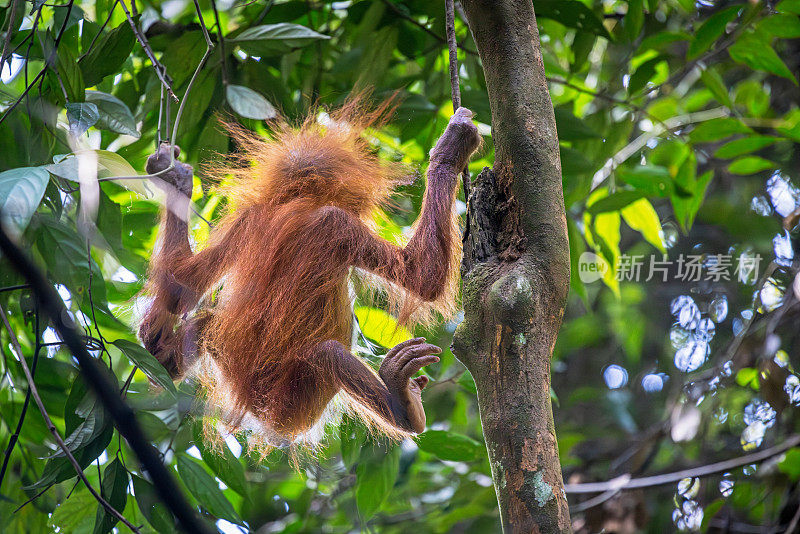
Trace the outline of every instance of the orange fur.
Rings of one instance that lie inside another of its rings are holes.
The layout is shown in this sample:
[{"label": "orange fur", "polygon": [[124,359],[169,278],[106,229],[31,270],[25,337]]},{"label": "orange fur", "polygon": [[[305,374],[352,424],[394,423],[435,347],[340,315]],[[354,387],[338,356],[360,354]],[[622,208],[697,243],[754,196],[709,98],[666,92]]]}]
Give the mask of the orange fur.
[{"label": "orange fur", "polygon": [[[239,127],[226,125],[241,148],[232,164],[209,169],[232,207],[211,235],[208,246],[193,256],[184,237],[173,234],[186,231],[167,211],[161,231],[163,243],[152,264],[148,292],[155,298],[140,331],[145,344],[176,375],[185,371],[188,321],[174,329],[180,315],[186,316],[209,288],[221,286],[213,308],[196,329],[202,354],[199,373],[207,389],[209,402],[231,431],[255,428],[271,442],[313,440],[309,430],[325,425],[323,415],[340,388],[338,374],[344,373],[336,359],[321,356],[317,347],[332,340],[349,349],[351,334],[351,309],[347,281],[352,265],[381,278],[402,324],[430,321],[437,313],[451,317],[456,310],[457,274],[461,245],[453,202],[455,188],[426,197],[423,215],[415,227],[417,236],[403,249],[377,238],[370,229],[373,212],[384,207],[406,171],[405,167],[380,161],[363,137],[365,132],[383,121],[392,107],[389,102],[368,114],[357,98],[332,115],[331,124],[321,125],[312,114],[299,128],[284,122],[276,125],[271,139],[263,139]],[[410,434],[355,391],[336,397],[371,426],[396,439]]]}]

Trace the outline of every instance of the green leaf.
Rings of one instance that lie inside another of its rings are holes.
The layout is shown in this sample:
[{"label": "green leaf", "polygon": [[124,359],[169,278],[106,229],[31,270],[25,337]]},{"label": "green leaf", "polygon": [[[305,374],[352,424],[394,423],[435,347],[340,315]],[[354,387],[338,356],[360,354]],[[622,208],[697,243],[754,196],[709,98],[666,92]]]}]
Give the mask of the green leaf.
[{"label": "green leaf", "polygon": [[800,37],[800,17],[788,14],[774,14],[763,19],[756,25],[756,30],[766,37],[774,37],[791,39]]},{"label": "green leaf", "polygon": [[568,176],[583,175],[591,173],[596,170],[596,166],[591,161],[587,159],[583,152],[570,147],[560,146],[560,156],[562,168],[562,174]]},{"label": "green leaf", "polygon": [[796,481],[800,479],[800,448],[795,447],[787,451],[784,458],[778,464],[778,468],[781,472],[786,474],[792,481]]},{"label": "green leaf", "polygon": [[628,5],[627,12],[623,19],[623,23],[625,31],[629,40],[634,41],[641,31],[644,20],[644,15],[643,0],[629,0]]},{"label": "green leaf", "polygon": [[[90,416],[83,421],[64,441],[68,449],[73,453],[91,441],[95,434],[96,423],[102,422],[102,418],[99,422],[96,416]],[[64,451],[60,448],[46,458],[52,458],[65,456]]]},{"label": "green leaf", "polygon": [[754,79],[745,79],[736,86],[734,94],[734,103],[739,106],[746,107],[747,111],[755,117],[761,117],[772,113],[770,105],[770,90],[768,86],[761,82]]},{"label": "green leaf", "polygon": [[192,105],[185,108],[181,120],[178,131],[179,139],[184,136],[195,135],[197,128],[200,123],[207,115],[212,104],[213,100],[221,81],[219,67],[203,69],[199,74],[192,88],[191,97]]},{"label": "green leaf", "polygon": [[791,13],[800,16],[800,0],[782,0],[776,7],[776,11],[783,13]]},{"label": "green leaf", "polygon": [[342,419],[339,430],[340,444],[341,453],[343,462],[347,467],[351,467],[358,462],[368,434],[368,430],[362,422],[352,416],[345,414]]},{"label": "green leaf", "polygon": [[565,106],[557,106],[554,110],[559,139],[563,141],[570,141],[600,138],[600,134],[588,126],[585,121],[577,117]]},{"label": "green leaf", "polygon": [[743,175],[750,175],[769,169],[775,168],[776,164],[763,158],[756,156],[746,156],[736,160],[729,165],[728,169],[732,174]]},{"label": "green leaf", "polygon": [[259,120],[265,120],[277,117],[277,112],[270,102],[260,94],[253,90],[243,86],[231,84],[227,86],[226,93],[226,98],[232,109],[242,117]]},{"label": "green leaf", "polygon": [[[586,209],[583,214],[584,235],[589,246],[599,251],[600,255],[594,255],[601,266],[602,278],[605,285],[611,289],[618,299],[620,295],[619,283],[616,279],[616,268],[620,252],[620,244],[621,235],[620,231],[621,223],[621,217],[618,211],[600,213],[593,217]],[[604,188],[598,188],[589,196],[586,206],[590,207],[608,196],[608,191]]]},{"label": "green leaf", "polygon": [[25,167],[5,171],[0,173],[0,222],[5,230],[15,238],[19,237],[27,227],[33,214],[41,202],[50,177],[46,171],[37,167]]},{"label": "green leaf", "polygon": [[362,520],[366,520],[373,516],[385,500],[394,485],[397,478],[399,468],[400,446],[392,445],[390,449],[385,451],[383,447],[376,446],[363,449],[360,461],[356,467],[356,483],[355,487],[356,503]]},{"label": "green leaf", "polygon": [[[64,456],[48,460],[42,472],[41,478],[35,483],[29,486],[24,487],[25,490],[38,490],[61,482],[75,477],[76,473],[74,467]],[[77,451],[74,456],[83,470],[94,461],[108,446],[114,433],[114,428],[106,420],[101,433],[92,441]]]},{"label": "green leaf", "polygon": [[773,144],[779,140],[775,137],[759,135],[753,135],[731,141],[723,145],[714,153],[714,157],[718,158],[729,159],[746,154],[757,151]]},{"label": "green leaf", "polygon": [[744,133],[752,133],[752,130],[738,120],[733,118],[718,118],[701,123],[695,127],[689,135],[690,139],[693,143],[712,142],[737,134]]},{"label": "green leaf", "polygon": [[142,478],[135,475],[131,475],[136,502],[141,512],[153,528],[161,534],[173,534],[178,531],[174,518],[168,508],[161,501],[155,489],[151,483]]},{"label": "green leaf", "polygon": [[686,41],[690,39],[690,37],[688,33],[680,31],[675,32],[665,31],[660,31],[649,36],[642,40],[641,44],[639,46],[638,51],[645,51],[649,49],[662,50],[668,47],[673,43],[680,41]]},{"label": "green leaf", "polygon": [[627,223],[630,228],[639,232],[646,240],[663,253],[667,252],[662,238],[663,234],[662,227],[658,215],[650,202],[646,198],[642,198],[621,209],[621,213],[623,220]]},{"label": "green leaf", "polygon": [[131,55],[136,39],[130,25],[126,20],[119,25],[99,38],[90,52],[81,58],[78,63],[86,84],[90,87],[97,85],[107,76],[117,73],[123,64]]},{"label": "green leaf", "polygon": [[396,319],[385,311],[378,308],[366,306],[357,306],[354,311],[362,332],[365,336],[384,347],[390,348],[413,337],[412,333],[405,327],[398,324]]},{"label": "green leaf", "polygon": [[713,170],[709,170],[697,179],[691,196],[689,197],[682,197],[674,194],[671,199],[676,218],[685,234],[691,229],[696,214],[704,199],[706,190],[713,176]]},{"label": "green leaf", "polygon": [[[97,178],[107,178],[136,176],[140,174],[120,155],[106,150],[82,150],[53,159],[55,163],[43,166],[50,173],[70,181],[80,182],[79,171],[80,167],[79,162],[81,157],[91,158],[90,162],[96,158]],[[152,192],[146,180],[132,179],[118,181],[121,186],[147,197],[151,196]]]},{"label": "green leaf", "polygon": [[245,476],[244,468],[241,462],[234,455],[229,448],[227,444],[223,443],[216,447],[209,447],[202,436],[202,424],[195,424],[193,430],[194,442],[201,454],[204,461],[221,480],[233,490],[245,497],[249,497],[248,487]]},{"label": "green leaf", "polygon": [[672,195],[675,189],[673,181],[668,169],[662,166],[646,165],[632,168],[620,167],[615,170],[615,174],[618,179],[632,186],[643,193],[647,196],[657,196],[662,197]]},{"label": "green leaf", "polygon": [[718,71],[712,67],[708,67],[702,71],[701,78],[704,83],[718,101],[729,108],[733,108],[733,104],[727,87],[724,81]]},{"label": "green leaf", "polygon": [[477,387],[471,374],[468,370],[465,370],[459,378],[457,382],[461,387],[471,395],[477,395]]},{"label": "green leaf", "polygon": [[455,461],[472,461],[478,459],[484,452],[485,448],[481,443],[465,435],[449,431],[437,430],[429,430],[418,435],[416,441],[420,449],[435,455],[442,460]]},{"label": "green leaf", "polygon": [[767,72],[786,78],[797,84],[797,79],[778,55],[769,43],[761,38],[756,34],[743,34],[729,49],[729,55],[735,61],[746,65],[755,70]]},{"label": "green leaf", "polygon": [[231,504],[220,489],[216,481],[196,462],[183,454],[178,456],[177,461],[178,472],[183,482],[192,494],[205,509],[216,517],[239,524],[243,523]]},{"label": "green leaf", "polygon": [[535,4],[536,18],[548,18],[556,21],[568,27],[595,34],[605,38],[610,41],[614,41],[604,26],[602,21],[594,12],[581,2],[574,0],[536,0]]},{"label": "green leaf", "polygon": [[756,368],[750,367],[745,367],[738,371],[735,378],[737,384],[743,387],[749,387],[757,391],[759,388],[759,372]]},{"label": "green leaf", "polygon": [[[571,270],[570,271],[570,285],[572,289],[585,303],[587,299],[587,293],[586,288],[580,278],[580,270],[579,259],[586,249],[585,242],[572,217],[567,217],[568,236],[569,240]],[[469,380],[473,381],[471,375]],[[474,380],[472,386],[475,388]]]},{"label": "green leaf", "polygon": [[133,136],[138,138],[140,135],[136,128],[136,122],[129,108],[120,100],[112,95],[98,91],[88,90],[86,93],[86,101],[94,104],[97,108],[99,115],[96,125],[97,128],[103,129],[122,134]]},{"label": "green leaf", "polygon": [[48,523],[54,532],[79,533],[86,533],[90,532],[94,525],[97,502],[93,496],[85,488],[79,488],[60,504],[55,509],[49,518]]},{"label": "green leaf", "polygon": [[628,83],[628,90],[629,94],[634,94],[643,88],[652,78],[656,73],[656,69],[657,65],[666,59],[660,55],[641,64],[631,76]]},{"label": "green leaf", "polygon": [[712,521],[714,518],[726,503],[725,499],[720,498],[715,500],[704,507],[700,531],[703,532],[708,532]]},{"label": "green leaf", "polygon": [[170,375],[160,362],[142,346],[127,340],[119,339],[112,343],[118,348],[154,382],[169,392],[176,395],[177,391]]},{"label": "green leaf", "polygon": [[69,121],[69,127],[71,135],[78,137],[84,134],[89,128],[97,123],[100,117],[98,107],[92,103],[68,103],[65,105],[67,112],[67,117]]},{"label": "green leaf", "polygon": [[294,49],[306,46],[317,40],[328,40],[331,36],[324,35],[302,25],[283,22],[281,23],[257,26],[249,28],[228,41],[237,44],[249,54],[256,56],[269,56],[285,54]]},{"label": "green leaf", "polygon": [[600,213],[607,212],[617,211],[642,198],[646,195],[640,191],[631,191],[625,190],[623,191],[618,191],[593,203],[585,211],[591,215],[596,215]]},{"label": "green leaf", "polygon": [[708,50],[711,46],[723,33],[728,23],[732,22],[737,16],[739,12],[744,6],[740,5],[736,5],[722,10],[709,17],[697,30],[694,38],[690,44],[687,54],[687,59],[691,60]]},{"label": "green leaf", "polygon": [[[103,471],[101,491],[102,496],[116,511],[123,513],[127,502],[128,476],[128,472],[117,457],[111,463],[107,465]],[[98,503],[94,530],[93,534],[107,534],[117,524],[118,519],[109,513],[102,505]]]},{"label": "green leaf", "polygon": [[87,255],[86,243],[75,229],[49,216],[42,216],[37,218],[38,224],[35,242],[37,249],[45,261],[48,271],[48,275],[56,282],[66,285],[75,300],[88,310],[88,289],[91,281],[92,300],[96,307],[111,315],[107,308],[105,283],[100,268],[92,258],[91,264]]},{"label": "green leaf", "polygon": [[[85,83],[75,57],[70,46],[59,46],[57,52],[57,77],[52,77],[51,80],[55,79],[55,86],[62,85],[68,102],[78,103],[84,101]],[[59,92],[57,93],[59,100],[64,96]]]}]

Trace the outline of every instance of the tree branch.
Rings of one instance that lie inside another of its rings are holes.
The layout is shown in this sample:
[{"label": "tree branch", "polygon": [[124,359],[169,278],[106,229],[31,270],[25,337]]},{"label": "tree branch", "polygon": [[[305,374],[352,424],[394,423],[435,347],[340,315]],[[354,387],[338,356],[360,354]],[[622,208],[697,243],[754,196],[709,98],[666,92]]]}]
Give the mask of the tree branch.
[{"label": "tree branch", "polygon": [[[173,90],[170,83],[166,78],[166,68],[156,59],[155,55],[146,38],[138,28],[124,0],[118,0],[123,9],[129,24],[137,40],[144,50],[154,68],[159,79],[169,95],[177,102],[178,99]],[[132,4],[135,11],[135,0],[133,0]]]},{"label": "tree branch", "polygon": [[550,358],[560,326],[569,286],[569,252],[558,142],[553,107],[546,78],[532,0],[462,0],[462,5],[483,66],[491,111],[495,159],[493,169],[485,169],[472,184],[470,230],[462,264],[464,319],[454,335],[453,351],[475,378],[482,424],[504,532],[568,533],[571,526],[560,466],[550,398]]},{"label": "tree branch", "polygon": [[698,478],[726,471],[747,465],[764,461],[781,454],[793,447],[800,445],[800,435],[794,435],[781,444],[762,451],[723,461],[670,473],[633,479],[627,474],[605,482],[570,484],[565,484],[565,491],[569,494],[578,494],[595,493],[652,487],[674,483],[686,478]]}]

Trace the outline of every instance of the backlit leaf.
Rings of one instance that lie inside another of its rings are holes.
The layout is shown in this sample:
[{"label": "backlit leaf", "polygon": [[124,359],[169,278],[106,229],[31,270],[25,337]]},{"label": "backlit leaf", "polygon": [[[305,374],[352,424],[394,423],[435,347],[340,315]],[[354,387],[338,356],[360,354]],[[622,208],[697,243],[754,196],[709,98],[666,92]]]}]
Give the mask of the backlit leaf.
[{"label": "backlit leaf", "polygon": [[358,320],[361,330],[365,336],[386,348],[390,348],[413,337],[412,333],[405,327],[398,324],[396,319],[385,311],[378,308],[363,306],[357,306],[355,309],[355,315]]},{"label": "backlit leaf", "polygon": [[735,61],[746,65],[755,70],[771,73],[788,79],[797,84],[797,80],[794,74],[790,70],[768,42],[762,39],[755,34],[743,34],[729,49],[730,57]]},{"label": "backlit leaf", "polygon": [[624,207],[621,211],[622,218],[631,228],[641,233],[644,238],[663,253],[667,253],[662,236],[663,234],[660,220],[655,210],[650,202],[646,198],[642,198]]},{"label": "backlit leaf", "polygon": [[749,175],[753,174],[776,167],[775,163],[757,156],[746,156],[736,160],[729,165],[728,169],[732,174],[745,175]]},{"label": "backlit leaf", "polygon": [[400,447],[396,445],[391,445],[388,451],[383,447],[375,446],[362,450],[361,458],[356,467],[356,485],[355,490],[357,507],[363,521],[372,517],[381,506],[393,487],[398,475],[400,452]]},{"label": "backlit leaf", "polygon": [[738,5],[723,9],[709,17],[697,30],[693,39],[690,44],[687,54],[687,59],[693,59],[709,49],[714,42],[723,34],[728,23],[732,22],[737,16],[743,6]]},{"label": "backlit leaf", "polygon": [[19,237],[27,227],[31,218],[41,201],[50,178],[48,173],[40,167],[24,167],[5,171],[0,173],[0,220],[5,230],[15,237]]},{"label": "backlit leaf", "polygon": [[84,134],[90,127],[95,125],[98,121],[100,116],[97,106],[92,103],[66,103],[67,117],[69,121],[70,132],[74,137],[78,137]]},{"label": "backlit leaf", "polygon": [[178,394],[171,377],[167,371],[159,361],[143,347],[140,345],[124,339],[118,339],[112,343],[118,348],[154,382],[172,394]]},{"label": "backlit leaf", "polygon": [[136,137],[141,136],[136,128],[136,122],[131,112],[123,102],[114,96],[109,94],[98,91],[86,91],[86,101],[95,105],[97,108],[99,115],[96,126],[98,128]]},{"label": "backlit leaf", "polygon": [[225,496],[212,476],[207,473],[197,462],[184,455],[179,455],[177,461],[178,471],[182,481],[192,494],[205,509],[216,517],[236,523],[242,522],[232,505]]},{"label": "backlit leaf", "polygon": [[721,146],[714,154],[715,157],[728,159],[749,153],[754,152],[771,145],[780,140],[774,137],[758,135],[754,135],[731,141]]},{"label": "backlit leaf", "polygon": [[248,53],[255,56],[267,56],[284,54],[294,49],[306,46],[317,40],[326,40],[331,38],[302,25],[283,22],[282,23],[256,26],[245,30],[229,41],[239,45]]},{"label": "backlit leaf", "polygon": [[435,455],[442,460],[457,461],[470,461],[475,460],[484,453],[484,446],[479,442],[465,435],[450,431],[436,430],[429,430],[418,435],[416,441],[420,449]]},{"label": "backlit leaf", "polygon": [[260,94],[253,90],[243,86],[229,84],[226,90],[226,97],[228,102],[236,113],[246,118],[261,120],[273,119],[277,116],[277,112],[270,102]]}]

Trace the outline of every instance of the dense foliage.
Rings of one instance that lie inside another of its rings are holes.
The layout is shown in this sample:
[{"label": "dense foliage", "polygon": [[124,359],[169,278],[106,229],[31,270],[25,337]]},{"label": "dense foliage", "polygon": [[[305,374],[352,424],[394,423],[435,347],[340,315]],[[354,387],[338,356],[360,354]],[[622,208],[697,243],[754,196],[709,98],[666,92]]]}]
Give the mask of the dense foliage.
[{"label": "dense foliage", "polygon": [[[451,114],[443,3],[418,0],[289,1],[80,1],[2,0],[2,84],[0,88],[0,206],[3,223],[46,272],[86,335],[87,347],[103,364],[198,510],[227,532],[341,532],[359,529],[384,532],[497,532],[497,505],[476,408],[474,382],[447,349],[455,324],[417,333],[446,348],[441,362],[427,370],[434,380],[424,396],[430,431],[399,445],[372,438],[348,418],[331,430],[319,450],[294,460],[278,449],[263,459],[248,453],[244,436],[230,436],[220,451],[200,440],[197,417],[203,412],[191,380],[174,386],[163,369],[136,341],[134,333],[143,302],[139,295],[156,235],[159,205],[154,188],[141,179],[107,180],[141,174],[147,155],[171,133],[196,171],[191,237],[201,247],[226,204],[204,177],[202,165],[234,149],[219,120],[237,121],[268,136],[264,121],[280,113],[294,121],[342,102],[351,92],[371,89],[379,99],[398,91],[403,100],[392,121],[370,139],[381,155],[423,170],[428,151]],[[797,260],[800,195],[800,0],[758,2],[535,0],[544,56],[559,132],[572,261],[572,293],[552,365],[556,426],[566,483],[668,472],[742,456],[790,440],[800,415]],[[92,486],[141,531],[174,532],[174,520],[81,377],[76,363],[38,312],[19,275],[4,262],[0,269],[0,302],[29,365],[44,406]],[[626,532],[770,527],[799,521],[800,447],[761,462],[613,496],[582,506],[583,495],[570,495],[575,529]],[[33,402],[9,331],[1,330],[0,441],[5,466],[0,489],[0,532],[128,532],[80,483]],[[488,101],[479,59],[465,22],[456,14],[463,104],[476,111],[486,145],[471,166],[473,174],[493,161]],[[356,347],[368,361],[411,334],[373,303],[357,300],[353,308],[362,332]],[[396,209],[375,219],[384,237],[401,243],[419,209],[423,185],[419,179],[398,197]]]}]

